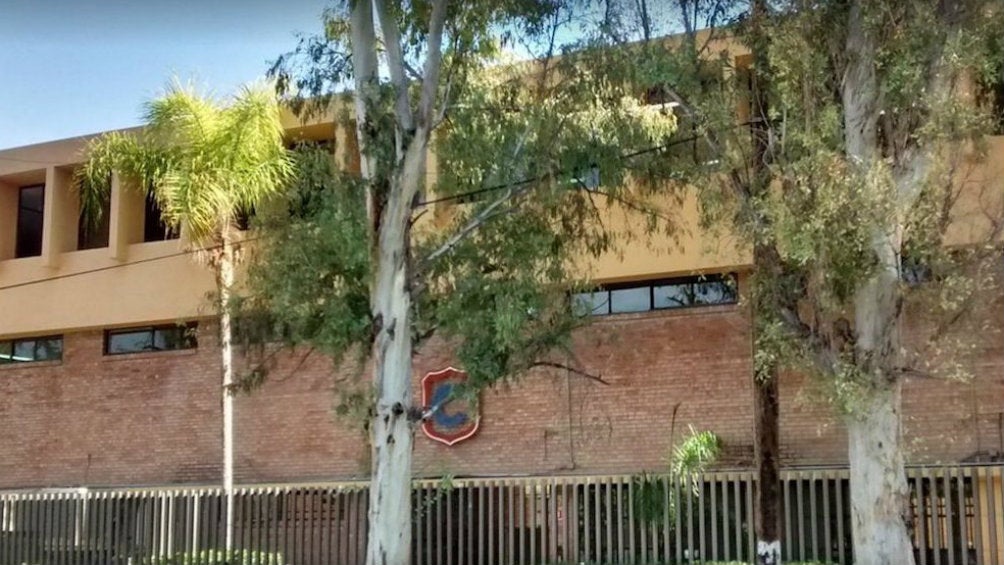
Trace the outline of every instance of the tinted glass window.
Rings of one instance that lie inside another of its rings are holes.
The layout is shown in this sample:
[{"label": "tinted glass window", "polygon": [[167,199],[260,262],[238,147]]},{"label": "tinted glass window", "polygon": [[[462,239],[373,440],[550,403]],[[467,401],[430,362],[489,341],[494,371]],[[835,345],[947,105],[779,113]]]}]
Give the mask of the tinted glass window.
[{"label": "tinted glass window", "polygon": [[148,330],[133,332],[125,332],[109,333],[107,340],[107,353],[112,354],[129,353],[147,351],[153,350],[153,336],[152,331]]},{"label": "tinted glass window", "polygon": [[734,289],[728,281],[705,281],[694,283],[694,303],[698,305],[707,305],[731,303],[736,301]]},{"label": "tinted glass window", "polygon": [[40,361],[57,361],[62,359],[63,340],[61,336],[54,337],[30,338],[0,341],[0,364]]},{"label": "tinted glass window", "polygon": [[62,359],[62,349],[63,343],[62,338],[43,338],[35,341],[35,360],[39,361],[50,360],[58,360]]},{"label": "tinted glass window", "polygon": [[722,304],[734,304],[737,300],[737,289],[734,275],[708,275],[666,280],[662,281],[636,283],[629,285],[618,285],[611,289],[598,290],[592,293],[577,294],[572,297],[576,311],[585,314],[601,315],[615,313],[642,312],[657,309],[669,309]]},{"label": "tinted glass window", "polygon": [[658,309],[667,308],[678,308],[692,305],[691,286],[688,282],[684,284],[675,284],[655,286],[653,290],[654,308]]},{"label": "tinted glass window", "polygon": [[646,286],[638,288],[633,288],[614,290],[610,292],[611,308],[611,313],[620,313],[639,312],[646,311],[651,309],[650,300],[650,287]]},{"label": "tinted glass window", "polygon": [[157,350],[164,350],[185,349],[195,347],[195,327],[179,327],[159,328],[154,330],[154,348]]},{"label": "tinted glass window", "polygon": [[591,314],[596,315],[609,313],[609,299],[607,291],[601,291],[590,293],[582,293],[574,295],[573,299],[573,303],[576,313],[587,315]]},{"label": "tinted glass window", "polygon": [[152,327],[123,330],[116,330],[107,332],[105,350],[108,355],[156,351],[166,351],[193,348],[197,346],[195,335],[195,324],[183,326],[174,326]]},{"label": "tinted glass window", "polygon": [[42,249],[44,202],[44,185],[36,185],[38,186],[22,187],[19,192],[19,201],[17,221],[16,248],[16,258],[39,256]]}]

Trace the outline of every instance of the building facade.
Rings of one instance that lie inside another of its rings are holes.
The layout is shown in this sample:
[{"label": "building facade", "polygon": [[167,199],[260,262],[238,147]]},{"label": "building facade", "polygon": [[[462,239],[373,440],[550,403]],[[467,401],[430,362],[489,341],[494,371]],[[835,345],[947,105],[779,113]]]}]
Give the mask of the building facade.
[{"label": "building facade", "polygon": [[[155,205],[114,181],[104,225],[86,228],[71,181],[88,139],[81,138],[0,151],[0,451],[0,491],[79,488],[188,487],[220,484],[222,469],[220,359],[211,304],[213,274],[194,260],[184,239],[164,231]],[[578,297],[598,306],[595,322],[575,335],[574,364],[601,381],[558,369],[539,369],[519,381],[482,392],[479,430],[468,440],[448,446],[416,433],[416,478],[580,477],[664,473],[672,447],[691,428],[716,432],[724,447],[718,468],[743,471],[752,468],[754,434],[751,313],[742,299],[752,258],[741,242],[700,232],[695,203],[691,198],[678,210],[682,229],[677,242],[635,247],[597,261],[593,277],[604,285],[598,295]],[[236,482],[248,486],[362,480],[368,475],[369,455],[361,426],[333,410],[341,393],[365,383],[365,372],[337,366],[316,352],[282,352],[269,380],[254,392],[237,397]],[[904,391],[904,415],[909,463],[953,466],[1004,461],[1004,337],[987,332],[964,361],[975,377],[965,382],[909,378]],[[797,374],[784,374],[780,383],[782,465],[790,470],[839,468],[846,465],[846,440],[840,418],[824,400],[825,390]],[[979,181],[1004,194],[1004,137],[990,138],[991,156],[974,174]],[[433,341],[415,359],[415,399],[419,404],[421,376],[453,364],[448,347]],[[289,137],[348,139],[329,122],[303,127],[289,120]],[[1000,330],[1004,320],[1004,299],[991,303]]]},{"label": "building facade", "polygon": [[[77,139],[0,151],[0,404],[0,488],[216,483],[220,473],[220,363],[209,295],[214,287],[211,272],[194,260],[184,241],[163,229],[155,206],[115,182],[104,225],[85,230],[72,184],[73,168],[82,161],[86,139]],[[448,447],[418,435],[416,473],[423,477],[619,473],[664,470],[671,446],[691,426],[719,434],[724,444],[723,467],[747,467],[752,462],[751,315],[742,300],[750,256],[738,243],[703,236],[696,228],[696,204],[688,200],[680,214],[685,241],[662,247],[638,246],[596,263],[596,279],[605,285],[601,295],[578,297],[600,305],[594,323],[576,336],[575,365],[602,378],[602,383],[559,370],[540,370],[519,381],[483,392],[480,429],[470,440]],[[360,425],[333,413],[339,392],[366,380],[359,370],[336,369],[322,355],[289,352],[262,389],[238,397],[237,475],[242,483],[361,478],[368,470]],[[904,408],[911,463],[997,461],[1004,452],[1004,340],[987,333],[966,360],[975,377],[964,383],[915,378],[906,385]],[[781,384],[782,461],[789,466],[843,465],[846,459],[842,426],[819,387],[797,375],[784,375]],[[416,404],[420,376],[451,365],[448,349],[433,342],[416,355]],[[1000,190],[1004,183],[1000,159],[990,158],[983,179]],[[291,136],[320,135],[324,127],[290,128]],[[995,154],[1004,156],[1004,137],[991,139]],[[733,281],[725,291],[716,276]],[[1001,301],[987,307],[1004,309]]]}]

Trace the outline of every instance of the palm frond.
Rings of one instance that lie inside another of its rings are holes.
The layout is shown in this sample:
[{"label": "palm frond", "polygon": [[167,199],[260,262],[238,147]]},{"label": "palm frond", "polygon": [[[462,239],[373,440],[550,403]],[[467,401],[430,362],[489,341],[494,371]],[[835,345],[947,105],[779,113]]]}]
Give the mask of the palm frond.
[{"label": "palm frond", "polygon": [[146,126],[141,133],[111,133],[97,139],[88,147],[88,161],[78,174],[84,211],[93,222],[100,219],[101,205],[108,196],[113,171],[127,181],[127,186],[151,192],[162,212],[163,221],[176,230],[184,229],[194,242],[219,240],[220,232],[231,225],[238,212],[250,210],[285,185],[294,170],[284,145],[279,103],[272,91],[264,87],[245,87],[226,107],[190,88],[174,82],[164,96],[146,104]]}]

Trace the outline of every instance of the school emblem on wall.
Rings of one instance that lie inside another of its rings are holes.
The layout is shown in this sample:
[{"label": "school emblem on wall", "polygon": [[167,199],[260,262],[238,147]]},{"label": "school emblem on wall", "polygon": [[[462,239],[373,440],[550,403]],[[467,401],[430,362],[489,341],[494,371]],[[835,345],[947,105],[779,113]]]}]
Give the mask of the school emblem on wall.
[{"label": "school emblem on wall", "polygon": [[473,436],[479,427],[480,417],[480,405],[478,401],[455,397],[455,390],[468,379],[464,371],[449,367],[443,370],[427,373],[422,380],[422,405],[429,414],[422,422],[422,430],[429,438],[450,446]]}]

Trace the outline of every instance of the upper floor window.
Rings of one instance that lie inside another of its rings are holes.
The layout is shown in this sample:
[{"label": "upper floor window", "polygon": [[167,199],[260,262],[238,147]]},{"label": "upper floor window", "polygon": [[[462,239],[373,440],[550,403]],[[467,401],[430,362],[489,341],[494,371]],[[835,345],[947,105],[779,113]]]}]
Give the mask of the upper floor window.
[{"label": "upper floor window", "polygon": [[178,232],[166,224],[162,217],[162,212],[152,192],[149,192],[146,198],[144,217],[144,242],[161,241],[171,239],[175,239],[179,237]]},{"label": "upper floor window", "polygon": [[42,250],[45,185],[34,185],[19,188],[19,195],[16,234],[16,245],[15,258],[40,256]]},{"label": "upper floor window", "polygon": [[46,337],[23,338],[7,340],[0,340],[0,364],[4,364],[43,361],[57,361],[62,359],[63,345],[63,336],[48,336]]},{"label": "upper floor window", "polygon": [[95,222],[88,218],[81,212],[78,221],[78,238],[77,249],[82,250],[102,248],[108,247],[109,243],[110,223],[110,198],[105,198],[101,203],[101,207],[100,218]]},{"label": "upper floor window", "polygon": [[600,315],[726,304],[736,304],[738,296],[736,278],[733,274],[726,275],[710,275],[631,283],[605,286],[593,292],[577,294],[573,296],[573,303],[580,312],[595,315]]},{"label": "upper floor window", "polygon": [[118,330],[108,330],[105,334],[105,355],[111,355],[144,352],[189,349],[197,347],[196,331],[198,326],[194,323],[189,324],[141,327]]}]

